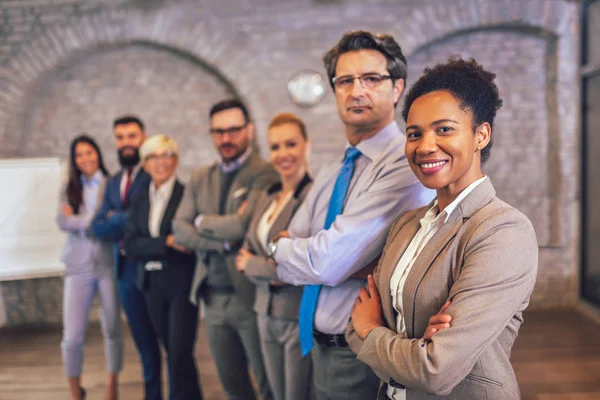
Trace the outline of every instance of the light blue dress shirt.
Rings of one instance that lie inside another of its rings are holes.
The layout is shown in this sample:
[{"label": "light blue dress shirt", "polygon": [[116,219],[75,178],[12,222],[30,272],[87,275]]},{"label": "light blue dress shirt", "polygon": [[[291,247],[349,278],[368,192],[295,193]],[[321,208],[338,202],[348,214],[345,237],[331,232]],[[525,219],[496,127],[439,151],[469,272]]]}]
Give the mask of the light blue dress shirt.
[{"label": "light blue dress shirt", "polygon": [[92,214],[95,212],[97,206],[98,196],[103,177],[102,171],[99,168],[92,177],[88,179],[85,175],[81,174],[81,180],[83,188],[83,201],[86,212]]},{"label": "light blue dress shirt", "polygon": [[289,225],[290,238],[283,238],[279,240],[275,259],[278,265],[278,275],[281,280],[295,285],[318,284],[326,285],[320,292],[315,318],[315,329],[324,333],[344,334],[358,290],[366,283],[363,279],[349,278],[381,254],[391,223],[403,212],[426,205],[435,197],[435,192],[423,187],[410,169],[404,153],[405,138],[394,121],[372,137],[359,143],[356,148],[362,153],[355,162],[355,170],[350,185],[343,212],[327,231],[323,228],[333,188],[343,160],[321,170],[316,179],[311,190]]}]

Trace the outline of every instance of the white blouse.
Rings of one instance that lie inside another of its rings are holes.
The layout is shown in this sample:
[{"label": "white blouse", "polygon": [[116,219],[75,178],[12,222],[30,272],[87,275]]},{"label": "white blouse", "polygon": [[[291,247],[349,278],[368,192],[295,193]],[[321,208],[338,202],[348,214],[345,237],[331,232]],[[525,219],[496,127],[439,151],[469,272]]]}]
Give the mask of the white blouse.
[{"label": "white blouse", "polygon": [[[460,193],[455,200],[451,203],[440,213],[437,198],[432,207],[427,211],[425,215],[420,221],[421,227],[401,257],[395,269],[390,282],[390,289],[392,296],[392,303],[394,308],[398,313],[396,324],[396,330],[402,337],[406,337],[406,328],[403,310],[403,305],[402,298],[404,285],[411,269],[423,249],[430,240],[448,220],[450,216],[462,201],[469,194],[488,177],[484,176],[471,184]],[[406,400],[406,390],[388,386],[387,394],[389,399],[396,400]]]},{"label": "white blouse", "polygon": [[260,219],[257,225],[257,236],[265,252],[267,251],[268,235],[274,223],[277,219],[289,201],[295,193],[291,192],[282,199],[279,207],[277,209],[277,199],[273,200],[268,208],[263,214]]}]

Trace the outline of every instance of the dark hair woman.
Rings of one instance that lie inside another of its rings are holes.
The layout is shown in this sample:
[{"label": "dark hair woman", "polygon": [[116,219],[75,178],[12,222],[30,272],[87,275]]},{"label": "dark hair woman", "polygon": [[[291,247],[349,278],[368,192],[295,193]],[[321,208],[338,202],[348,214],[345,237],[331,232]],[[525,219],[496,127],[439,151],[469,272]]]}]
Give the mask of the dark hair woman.
[{"label": "dark hair woman", "polygon": [[60,192],[60,207],[57,218],[60,229],[68,233],[63,253],[62,260],[66,267],[65,274],[63,306],[63,320],[64,330],[62,344],[63,361],[70,388],[71,398],[75,400],[85,399],[85,391],[81,386],[81,376],[83,360],[83,348],[89,311],[94,295],[98,291],[101,307],[101,319],[108,373],[106,399],[116,399],[118,374],[122,368],[123,349],[120,319],[120,307],[113,269],[113,252],[111,244],[102,242],[92,236],[90,226],[97,206],[101,200],[104,184],[108,174],[103,164],[101,152],[95,141],[87,135],[80,135],[71,142],[69,164],[69,177],[67,183]]},{"label": "dark hair woman", "polygon": [[[494,118],[502,103],[494,81],[495,76],[476,62],[453,58],[446,63],[427,69],[407,94],[403,114],[407,127],[406,155],[411,168],[423,185],[437,191],[437,198],[427,206],[402,214],[392,226],[378,266],[357,298],[347,332],[348,343],[359,358],[373,369],[384,383],[378,398],[488,400],[516,400],[520,398],[519,389],[509,358],[536,280],[538,257],[538,244],[531,222],[519,211],[497,198],[491,179],[483,174],[482,165],[490,155]],[[427,340],[423,340],[431,315],[435,315],[442,307],[453,320]]]}]

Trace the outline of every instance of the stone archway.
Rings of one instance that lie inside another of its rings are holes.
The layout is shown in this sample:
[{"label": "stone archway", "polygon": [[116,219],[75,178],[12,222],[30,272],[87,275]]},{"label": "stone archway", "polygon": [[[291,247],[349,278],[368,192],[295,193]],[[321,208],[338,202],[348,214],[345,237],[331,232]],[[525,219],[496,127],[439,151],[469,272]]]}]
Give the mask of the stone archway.
[{"label": "stone archway", "polygon": [[19,126],[20,137],[19,156],[68,156],[69,142],[83,131],[96,139],[104,153],[104,159],[110,171],[116,171],[118,167],[113,143],[111,122],[117,117],[124,114],[136,114],[145,122],[148,134],[165,133],[174,138],[182,150],[178,172],[180,177],[186,181],[192,169],[214,160],[216,156],[208,130],[208,110],[214,102],[220,99],[237,96],[235,89],[216,72],[209,69],[198,60],[165,48],[145,43],[131,43],[91,49],[63,63],[60,67],[42,75],[31,88],[26,99],[23,118]]},{"label": "stone archway", "polygon": [[[233,79],[235,69],[238,64],[253,65],[247,53],[243,51],[245,45],[238,37],[226,34],[207,24],[201,23],[203,18],[210,22],[199,10],[192,8],[188,15],[180,10],[167,8],[148,14],[134,13],[127,9],[111,10],[83,17],[71,26],[51,28],[45,35],[41,36],[23,48],[20,53],[11,59],[7,68],[9,80],[4,96],[0,96],[0,139],[3,143],[0,155],[14,155],[20,153],[23,138],[21,130],[27,113],[31,95],[36,89],[36,83],[49,74],[73,60],[99,49],[138,44],[143,44],[168,51],[201,64],[209,73],[213,73],[229,90],[248,102],[253,114],[266,115],[260,100],[253,101],[254,93],[252,85],[241,79]],[[218,101],[212,97],[211,101]]]}]

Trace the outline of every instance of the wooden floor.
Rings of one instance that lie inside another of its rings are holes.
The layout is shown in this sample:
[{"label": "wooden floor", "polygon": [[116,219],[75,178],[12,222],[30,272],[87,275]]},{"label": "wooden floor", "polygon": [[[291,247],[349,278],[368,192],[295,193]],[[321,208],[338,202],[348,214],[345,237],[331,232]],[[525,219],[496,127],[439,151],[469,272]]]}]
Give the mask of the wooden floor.
[{"label": "wooden floor", "polygon": [[[565,311],[529,312],[513,351],[513,364],[521,387],[523,400],[600,400],[600,326],[574,312]],[[59,329],[33,330],[0,332],[0,400],[57,400],[68,399],[61,361],[59,342],[61,334]],[[89,331],[85,357],[84,384],[88,391],[88,400],[103,400],[104,362],[102,339],[98,325],[91,325]],[[120,379],[120,400],[140,400],[142,396],[140,365],[130,337],[126,336],[125,367]],[[202,327],[199,333],[196,355],[201,378],[202,389],[207,400],[225,399],[209,355]]]}]

